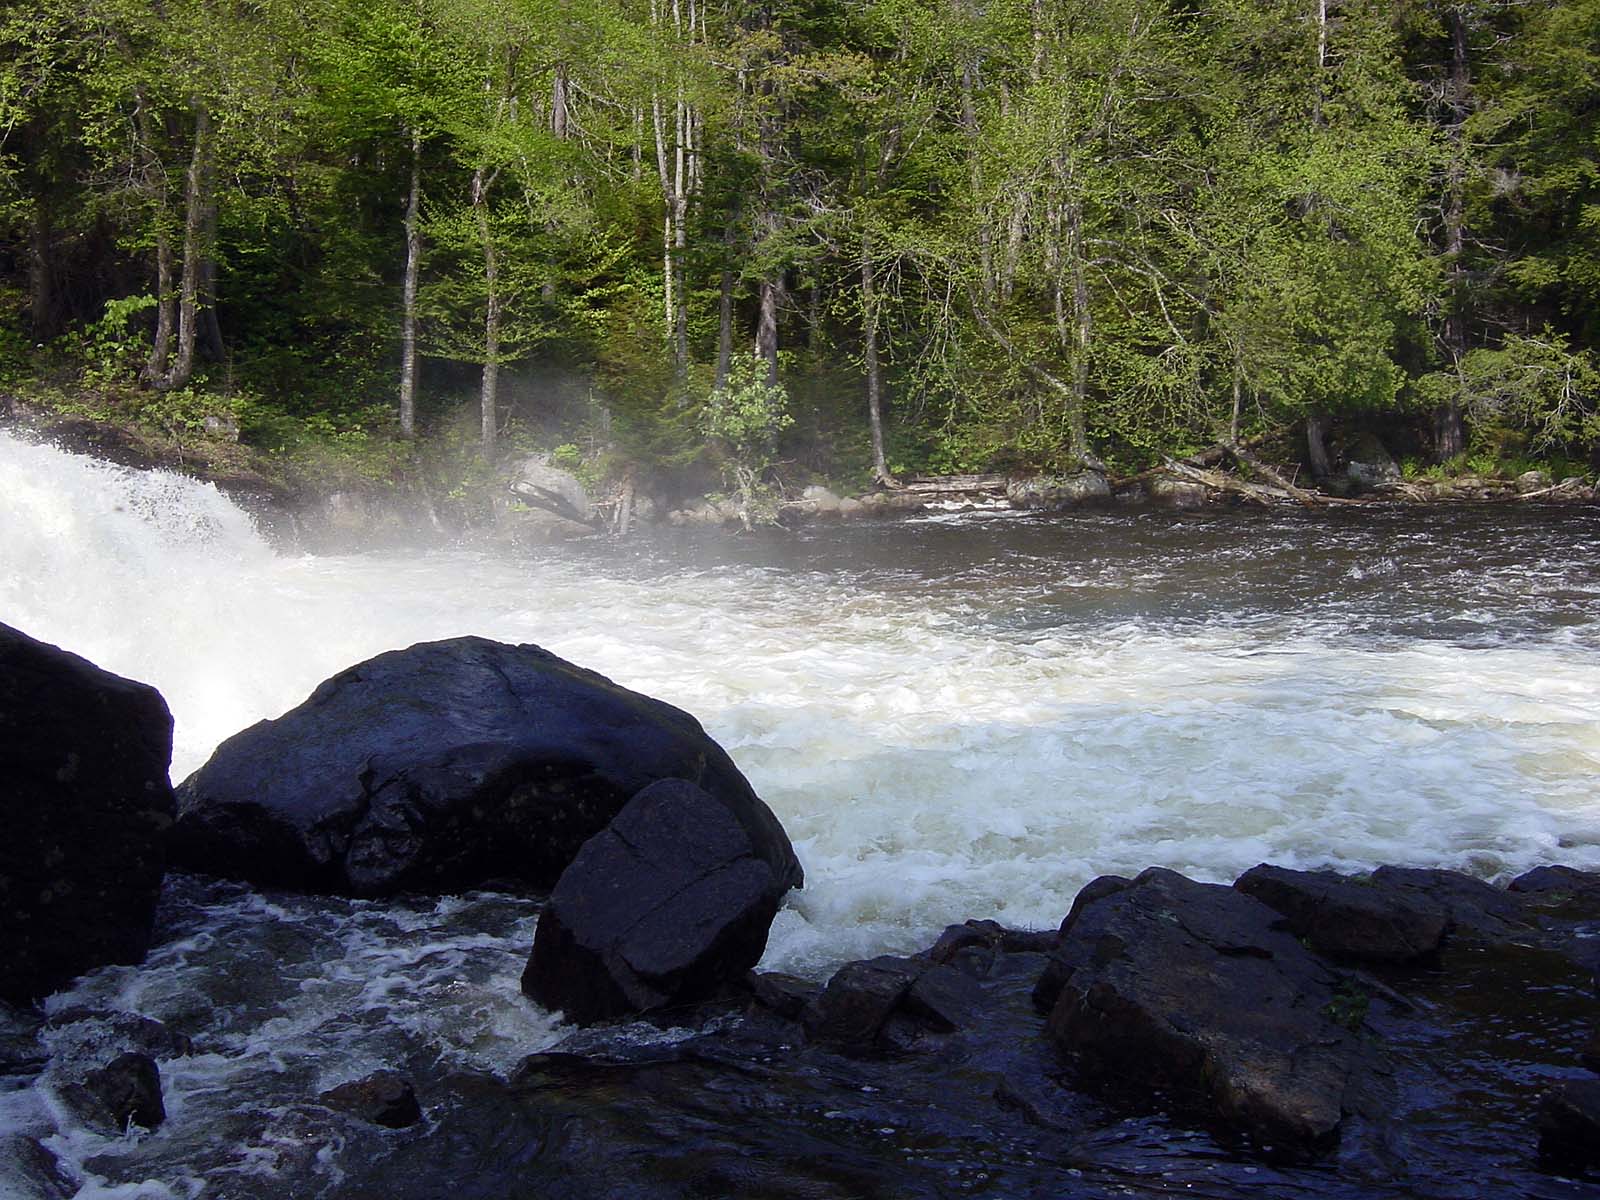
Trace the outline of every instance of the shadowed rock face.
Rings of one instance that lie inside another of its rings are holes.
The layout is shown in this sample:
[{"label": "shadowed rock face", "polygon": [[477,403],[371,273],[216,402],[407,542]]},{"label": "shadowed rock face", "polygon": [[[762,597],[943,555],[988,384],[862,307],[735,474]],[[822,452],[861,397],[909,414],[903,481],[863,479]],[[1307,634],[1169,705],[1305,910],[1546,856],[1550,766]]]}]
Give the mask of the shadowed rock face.
[{"label": "shadowed rock face", "polygon": [[587,841],[559,881],[540,917],[533,950],[521,983],[525,993],[577,1023],[585,1024],[703,1000],[742,977],[760,960],[780,899],[789,886],[769,865],[775,848],[759,846],[725,806],[693,784],[667,779],[639,792],[606,829]]},{"label": "shadowed rock face", "polygon": [[81,658],[0,624],[0,816],[7,834],[0,844],[0,999],[24,1004],[56,990],[84,971],[109,963],[138,963],[148,950],[175,805],[168,777],[173,721],[161,696],[151,687],[106,672]]},{"label": "shadowed rock face", "polygon": [[228,740],[180,789],[174,858],[195,871],[303,890],[366,896],[455,890],[498,878],[541,890],[552,885],[586,839],[604,828],[631,796],[658,779],[680,778],[704,788],[749,834],[784,887],[801,883],[801,869],[779,824],[728,757],[686,712],[623,688],[540,649],[468,637],[418,645],[378,656],[327,680],[304,703],[275,721],[263,721]]},{"label": "shadowed rock face", "polygon": [[1107,887],[1076,912],[1052,957],[1051,972],[1060,986],[1047,1019],[1050,1036],[1085,1083],[1114,1097],[1196,1112],[1277,1154],[1300,1157],[1324,1153],[1336,1143],[1347,1104],[1365,1064],[1358,1039],[1340,1021],[1340,996],[1338,975],[1285,931],[1275,910],[1227,886],[1195,883],[1170,871],[1151,868],[1127,886]]}]

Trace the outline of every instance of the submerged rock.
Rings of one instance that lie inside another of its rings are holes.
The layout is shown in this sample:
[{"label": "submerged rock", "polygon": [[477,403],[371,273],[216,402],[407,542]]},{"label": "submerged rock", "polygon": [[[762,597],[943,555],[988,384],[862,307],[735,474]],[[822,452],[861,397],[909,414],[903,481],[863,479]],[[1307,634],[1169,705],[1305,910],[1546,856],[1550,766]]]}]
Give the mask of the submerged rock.
[{"label": "submerged rock", "polygon": [[159,1070],[154,1060],[143,1053],[128,1052],[118,1056],[103,1067],[90,1071],[80,1082],[63,1088],[63,1100],[86,1122],[109,1131],[121,1132],[131,1124],[154,1130],[166,1119]]},{"label": "submerged rock", "polygon": [[1573,1168],[1600,1166],[1600,1079],[1563,1080],[1544,1096],[1540,1106],[1538,1120],[1540,1155],[1558,1167]]},{"label": "submerged rock", "polygon": [[791,881],[773,866],[791,851],[780,829],[781,844],[761,844],[727,807],[695,785],[679,780],[664,780],[644,789],[625,806],[608,828],[588,840],[562,875],[541,915],[521,988],[536,1000],[581,1025],[710,999],[753,968],[764,951],[770,924]]},{"label": "submerged rock", "polygon": [[319,1100],[328,1107],[349,1113],[365,1121],[387,1128],[405,1128],[421,1120],[422,1113],[412,1083],[399,1073],[388,1070],[380,1070],[360,1079],[346,1082],[321,1093]]},{"label": "submerged rock", "polygon": [[168,777],[173,719],[157,690],[102,670],[86,660],[0,624],[0,816],[7,833],[0,850],[0,999],[26,1004],[56,990],[89,969],[108,963],[137,964],[148,950],[175,804]]},{"label": "submerged rock", "polygon": [[1303,872],[1264,864],[1251,869],[1235,882],[1234,888],[1261,901],[1283,916],[1285,927],[1319,953],[1347,961],[1378,963],[1407,963],[1438,952],[1451,922],[1443,908],[1430,900],[1416,898],[1413,891],[1397,885],[1325,872]]},{"label": "submerged rock", "polygon": [[78,1192],[78,1185],[69,1171],[51,1151],[34,1138],[20,1135],[0,1135],[0,1195],[9,1200],[68,1200]]},{"label": "submerged rock", "polygon": [[1151,868],[1131,882],[1106,883],[1073,915],[1051,960],[1060,987],[1047,1020],[1050,1036],[1084,1084],[1109,1096],[1147,1106],[1162,1101],[1286,1157],[1317,1156],[1332,1149],[1364,1070],[1364,1052],[1350,1026],[1360,1025],[1364,1004],[1341,989],[1339,977],[1285,930],[1275,910],[1227,886],[1196,883],[1167,869]]},{"label": "submerged rock", "polygon": [[677,778],[695,783],[729,811],[783,887],[800,884],[802,871],[778,822],[725,753],[691,716],[539,649],[465,636],[383,654],[326,680],[299,708],[234,735],[180,788],[174,859],[193,870],[270,885],[364,896],[447,891],[501,878],[539,889],[551,887],[586,840],[601,830],[632,796],[654,781]]}]

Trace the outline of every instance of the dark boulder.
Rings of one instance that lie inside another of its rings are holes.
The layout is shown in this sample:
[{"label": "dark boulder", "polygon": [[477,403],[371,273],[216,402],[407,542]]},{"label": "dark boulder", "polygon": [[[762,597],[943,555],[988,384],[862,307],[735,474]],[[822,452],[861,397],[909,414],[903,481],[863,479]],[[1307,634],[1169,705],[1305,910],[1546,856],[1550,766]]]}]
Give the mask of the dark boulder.
[{"label": "dark boulder", "polygon": [[1285,927],[1319,953],[1345,961],[1391,964],[1411,962],[1437,952],[1451,923],[1442,906],[1416,897],[1414,892],[1396,885],[1326,872],[1303,872],[1264,864],[1251,869],[1235,882],[1234,888],[1262,902],[1282,915]]},{"label": "dark boulder", "polygon": [[1540,1156],[1559,1168],[1580,1169],[1600,1166],[1600,1079],[1574,1079],[1563,1081],[1544,1095],[1540,1104],[1538,1122]]},{"label": "dark boulder", "polygon": [[1196,883],[1172,871],[1152,868],[1125,887],[1101,887],[1098,899],[1078,908],[1052,958],[1059,991],[1048,1020],[1049,1034],[1083,1083],[1114,1099],[1149,1107],[1154,1100],[1212,1123],[1277,1155],[1292,1158],[1315,1156],[1331,1149],[1363,1083],[1364,1051],[1350,1026],[1359,1025],[1364,1007],[1330,968],[1281,928],[1279,913],[1230,887]]},{"label": "dark boulder", "polygon": [[421,1120],[421,1110],[413,1086],[405,1077],[394,1071],[381,1070],[360,1079],[346,1082],[324,1092],[319,1097],[320,1102],[331,1108],[351,1114],[365,1121],[387,1128],[406,1128]]},{"label": "dark boulder", "polygon": [[746,978],[745,984],[755,1005],[785,1020],[797,1021],[818,992],[816,985],[803,978],[785,973],[752,971]]},{"label": "dark boulder", "polygon": [[1533,929],[1516,897],[1481,880],[1450,870],[1383,866],[1372,872],[1371,881],[1375,887],[1397,889],[1415,904],[1431,907],[1448,918],[1451,935],[1463,939],[1493,944],[1514,941],[1527,937]]},{"label": "dark boulder", "polygon": [[0,819],[7,833],[0,846],[0,962],[0,999],[26,1004],[56,990],[89,969],[109,963],[137,964],[148,950],[175,806],[169,778],[173,719],[156,689],[106,672],[81,658],[0,624]]},{"label": "dark boulder", "polygon": [[128,1052],[118,1056],[103,1067],[89,1071],[82,1080],[63,1089],[63,1101],[85,1121],[104,1130],[121,1132],[131,1124],[154,1130],[166,1119],[159,1070],[154,1060],[142,1053]]},{"label": "dark boulder", "polygon": [[926,1036],[950,1033],[977,1025],[984,1002],[982,991],[972,976],[959,968],[923,958],[881,957],[848,963],[839,969],[802,1016],[810,1041],[852,1054],[914,1049]]},{"label": "dark boulder", "polygon": [[640,791],[604,830],[587,841],[561,877],[541,915],[521,988],[538,1002],[582,1025],[710,999],[749,973],[763,954],[770,924],[791,880],[773,866],[793,854],[787,839],[774,821],[775,838],[760,843],[726,804],[683,780],[662,780]]},{"label": "dark boulder", "polygon": [[1558,865],[1536,867],[1515,879],[1509,884],[1508,891],[1525,905],[1559,916],[1591,920],[1600,918],[1600,872],[1589,872]]},{"label": "dark boulder", "polygon": [[[1095,902],[1133,886],[1134,881],[1118,875],[1108,875],[1095,878],[1078,892],[1057,933],[1056,944],[1066,937],[1084,911]],[[1037,1010],[1047,1015],[1053,1010],[1068,977],[1073,969],[1069,958],[1052,954],[1032,991],[1032,1002]]]},{"label": "dark boulder", "polygon": [[621,687],[538,648],[463,637],[383,654],[328,679],[297,709],[231,737],[180,789],[175,861],[200,872],[304,890],[368,896],[460,889],[498,878],[540,889],[550,888],[587,839],[602,830],[632,796],[657,779],[695,782],[729,811],[783,888],[801,883],[801,869],[778,822],[725,753],[688,713]]}]

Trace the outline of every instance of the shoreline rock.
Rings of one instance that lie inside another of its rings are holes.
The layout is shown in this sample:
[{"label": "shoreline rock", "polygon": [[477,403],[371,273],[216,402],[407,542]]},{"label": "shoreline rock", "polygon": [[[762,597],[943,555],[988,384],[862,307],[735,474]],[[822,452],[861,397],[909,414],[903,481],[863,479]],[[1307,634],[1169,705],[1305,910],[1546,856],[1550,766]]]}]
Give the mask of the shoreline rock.
[{"label": "shoreline rock", "polygon": [[140,963],[149,947],[175,809],[169,778],[173,723],[168,707],[155,688],[107,672],[81,657],[0,624],[0,814],[8,834],[0,850],[0,1000],[29,1004],[97,965]]}]

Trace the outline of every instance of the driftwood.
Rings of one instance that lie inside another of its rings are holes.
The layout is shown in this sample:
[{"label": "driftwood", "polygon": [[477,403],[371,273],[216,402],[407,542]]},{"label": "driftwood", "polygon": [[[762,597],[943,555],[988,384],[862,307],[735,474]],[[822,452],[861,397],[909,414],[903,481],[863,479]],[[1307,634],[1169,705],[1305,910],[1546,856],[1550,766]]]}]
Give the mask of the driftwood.
[{"label": "driftwood", "polygon": [[1287,498],[1284,492],[1256,484],[1252,484],[1220,472],[1193,467],[1179,461],[1167,459],[1162,473],[1199,484],[1213,490],[1236,495],[1255,503],[1267,506],[1281,502]]},{"label": "driftwood", "polygon": [[966,474],[945,476],[918,476],[907,479],[895,490],[924,495],[968,494],[982,492],[1004,492],[1008,482],[1008,476],[997,474]]}]

